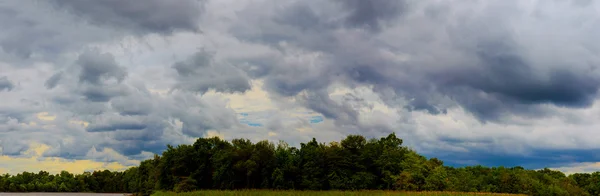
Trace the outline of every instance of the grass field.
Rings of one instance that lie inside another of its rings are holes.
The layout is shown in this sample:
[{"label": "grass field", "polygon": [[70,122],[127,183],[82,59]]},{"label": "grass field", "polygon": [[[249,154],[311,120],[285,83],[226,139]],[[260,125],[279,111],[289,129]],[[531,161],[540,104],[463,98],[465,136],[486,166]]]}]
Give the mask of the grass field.
[{"label": "grass field", "polygon": [[520,196],[522,195],[508,194],[478,193],[443,192],[406,192],[384,191],[282,191],[260,190],[251,190],[229,191],[216,191],[210,190],[208,191],[199,191],[183,193],[165,192],[158,192],[152,195],[155,196],[224,196],[472,196],[499,196],[503,195]]}]

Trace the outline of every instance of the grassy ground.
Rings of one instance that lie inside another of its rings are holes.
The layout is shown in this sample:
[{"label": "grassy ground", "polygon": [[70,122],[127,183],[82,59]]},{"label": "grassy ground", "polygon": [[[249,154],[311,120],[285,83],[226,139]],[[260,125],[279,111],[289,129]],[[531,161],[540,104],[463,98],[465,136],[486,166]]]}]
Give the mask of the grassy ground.
[{"label": "grassy ground", "polygon": [[152,195],[155,196],[228,196],[380,196],[450,196],[499,196],[504,195],[519,196],[521,195],[507,194],[477,193],[442,192],[406,192],[384,191],[282,191],[260,190],[223,191],[215,191],[211,190],[209,191],[198,191],[185,193],[163,192],[158,192]]}]

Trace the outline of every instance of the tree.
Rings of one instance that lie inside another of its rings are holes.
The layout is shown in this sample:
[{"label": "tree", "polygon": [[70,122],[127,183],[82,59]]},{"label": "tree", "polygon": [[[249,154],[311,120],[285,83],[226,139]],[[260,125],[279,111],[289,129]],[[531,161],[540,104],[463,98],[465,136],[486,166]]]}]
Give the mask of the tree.
[{"label": "tree", "polygon": [[318,143],[314,137],[310,142],[301,144],[300,154],[301,160],[301,186],[306,189],[313,190],[321,190],[329,188],[329,184],[327,180],[326,159],[324,151],[324,145]]},{"label": "tree", "polygon": [[0,191],[18,192],[31,191],[54,192],[58,191],[125,192],[134,192],[143,195],[150,195],[156,190],[165,190],[181,192],[203,189],[280,189],[321,190],[336,189],[347,190],[380,189],[447,191],[518,193],[530,195],[600,195],[600,171],[589,174],[574,174],[567,176],[561,172],[549,169],[529,170],[522,167],[486,167],[479,165],[456,168],[444,165],[443,161],[436,158],[427,158],[402,145],[403,141],[392,133],[385,137],[367,139],[359,135],[350,135],[339,142],[320,143],[314,138],[306,143],[301,143],[299,148],[290,146],[282,140],[276,145],[268,141],[261,141],[254,143],[247,139],[235,139],[230,142],[216,138],[199,138],[191,145],[168,146],[161,155],[155,154],[152,159],[141,161],[140,165],[123,171],[93,171],[75,175],[65,171],[55,174],[42,171],[37,173],[25,172],[14,175],[5,174],[0,176]]},{"label": "tree", "polygon": [[450,181],[449,178],[448,174],[443,166],[439,166],[435,168],[434,168],[425,180],[425,183],[424,190],[433,191],[441,191],[446,190],[449,186]]}]

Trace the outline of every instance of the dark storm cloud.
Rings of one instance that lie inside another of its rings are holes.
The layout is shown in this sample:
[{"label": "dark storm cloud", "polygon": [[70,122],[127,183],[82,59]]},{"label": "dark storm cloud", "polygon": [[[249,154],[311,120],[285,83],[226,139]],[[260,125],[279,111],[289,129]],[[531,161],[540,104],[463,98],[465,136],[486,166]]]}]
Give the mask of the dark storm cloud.
[{"label": "dark storm cloud", "polygon": [[[17,54],[19,56],[23,57],[27,57],[30,55],[30,51],[25,49],[19,46],[22,44],[18,44],[19,41],[23,41],[25,40],[17,39],[13,39],[11,40],[7,39],[5,40],[1,40],[0,43],[0,47],[1,45],[3,51],[9,53]],[[3,19],[14,18],[18,15],[18,11],[13,8],[6,6],[7,7],[2,6],[1,8],[0,6],[0,20]]]},{"label": "dark storm cloud", "polygon": [[10,91],[14,88],[14,84],[5,76],[1,76],[3,77],[0,77],[0,91],[5,91],[3,90]]},{"label": "dark storm cloud", "polygon": [[600,154],[597,153],[599,149],[574,149],[570,150],[566,149],[542,149],[532,150],[527,154],[490,153],[490,151],[473,149],[469,152],[454,152],[436,153],[432,156],[439,158],[449,165],[458,167],[469,166],[480,164],[484,166],[493,167],[503,166],[508,167],[522,166],[527,169],[538,169],[546,167],[550,168],[563,166],[581,162],[600,162]]},{"label": "dark storm cloud", "polygon": [[51,89],[55,88],[58,84],[59,81],[61,80],[63,72],[59,72],[57,73],[56,73],[49,78],[48,78],[44,84],[47,89]]},{"label": "dark storm cloud", "polygon": [[[158,111],[154,110],[161,107],[155,104],[160,101],[154,96],[150,93],[143,83],[138,85],[134,85],[127,91],[127,95],[114,98],[110,101],[110,105],[113,110],[123,116],[147,116]],[[165,112],[164,108],[161,112]]]},{"label": "dark storm cloud", "polygon": [[357,111],[349,105],[347,101],[339,104],[332,100],[329,95],[326,91],[321,91],[317,92],[308,92],[307,94],[300,96],[299,101],[309,108],[323,115],[327,118],[334,119],[338,119],[337,123],[349,125],[353,125],[357,123],[359,115]]},{"label": "dark storm cloud", "polygon": [[[169,144],[178,144],[186,141],[189,136],[201,137],[210,129],[228,129],[237,123],[234,112],[230,109],[226,109],[225,104],[217,104],[200,99],[194,92],[180,91],[169,92],[166,97],[152,93],[145,87],[147,83],[134,75],[127,78],[127,73],[124,68],[114,62],[114,57],[109,54],[103,54],[93,50],[82,54],[75,60],[72,67],[68,68],[70,72],[63,72],[60,86],[52,90],[59,101],[60,110],[71,116],[90,124],[83,130],[88,134],[94,134],[97,139],[92,143],[98,148],[110,148],[126,156],[136,155],[144,151],[159,153]],[[84,158],[86,151],[70,152],[66,155],[64,151],[50,151],[47,156],[58,156],[74,158]],[[186,77],[192,78],[194,74],[198,74],[198,68],[188,67],[189,71],[180,73]],[[179,120],[181,124],[169,122]]]},{"label": "dark storm cloud", "polygon": [[[583,108],[591,106],[596,97],[600,82],[599,78],[593,74],[567,69],[568,65],[562,66],[566,68],[551,68],[544,71],[536,70],[534,65],[527,61],[516,46],[508,46],[504,43],[488,44],[481,44],[476,51],[468,51],[474,55],[477,62],[467,69],[459,68],[452,70],[442,70],[428,75],[428,80],[433,82],[439,92],[448,96],[478,116],[483,119],[496,119],[499,114],[507,112],[520,113],[536,113],[536,105],[548,103],[563,107],[578,108]],[[423,97],[419,100],[428,100]]]},{"label": "dark storm cloud", "polygon": [[183,134],[193,137],[201,137],[205,136],[206,132],[210,130],[225,130],[233,127],[239,123],[235,115],[233,112],[223,108],[204,106],[200,108],[195,108],[184,111],[175,112],[175,116],[181,120],[183,124],[181,130]]},{"label": "dark storm cloud", "polygon": [[[574,32],[570,29],[558,30],[580,35],[577,41],[564,42],[569,46],[561,53],[548,52],[545,48],[552,48],[559,42],[547,41],[533,42],[534,34],[516,34],[516,30],[527,31],[530,24],[520,17],[524,17],[517,1],[479,2],[482,6],[476,9],[466,4],[438,3],[410,1],[345,1],[337,2],[341,11],[327,13],[311,1],[298,2],[283,9],[295,12],[274,11],[275,15],[268,15],[253,8],[239,13],[251,20],[257,19],[255,27],[264,31],[251,29],[241,33],[231,32],[243,39],[254,42],[271,44],[286,55],[293,47],[295,52],[319,52],[321,61],[313,65],[296,66],[294,62],[249,60],[263,75],[252,75],[265,79],[265,86],[269,91],[291,97],[303,91],[319,91],[335,83],[372,86],[375,92],[383,96],[385,90],[391,89],[396,97],[406,99],[404,107],[410,110],[423,110],[433,114],[442,114],[457,104],[474,114],[482,121],[497,120],[508,114],[532,116],[546,115],[538,107],[545,104],[571,108],[585,108],[591,106],[597,95],[597,91],[600,86],[600,78],[596,72],[595,57],[589,53],[575,52],[570,48],[595,48],[585,45],[600,29],[596,28]],[[558,33],[540,35],[558,40],[567,39]],[[540,13],[535,20],[552,20],[550,14],[545,15]],[[343,17],[352,27],[336,24]],[[330,110],[321,110],[326,116],[335,117]],[[392,108],[398,102],[384,100]],[[381,27],[382,21],[388,21],[386,28],[371,29]],[[546,31],[553,31],[551,26],[540,26]],[[551,1],[538,6],[554,6]],[[287,45],[277,45],[285,40]]]},{"label": "dark storm cloud", "polygon": [[105,85],[101,86],[87,85],[82,85],[84,86],[80,87],[79,92],[86,100],[93,102],[107,102],[111,100],[112,98],[126,95],[129,93],[129,89],[121,85]]},{"label": "dark storm cloud", "polygon": [[122,116],[117,116],[98,122],[93,122],[85,129],[89,132],[104,132],[108,131],[127,130],[139,130],[147,128],[146,122],[142,119],[138,118],[126,118]]},{"label": "dark storm cloud", "polygon": [[119,112],[122,115],[146,115],[150,114],[153,110],[153,105],[149,97],[147,96],[140,96],[141,100],[139,99],[135,99],[127,97],[127,98],[123,97],[115,98],[112,102],[111,100],[111,105],[114,110]]},{"label": "dark storm cloud", "polygon": [[131,30],[141,33],[153,33],[170,34],[177,30],[190,31],[199,31],[198,23],[204,7],[205,0],[185,0],[169,1],[157,0],[135,1],[107,0],[100,1],[92,0],[67,1],[57,0],[51,1],[60,8],[64,8],[74,14],[85,20],[89,20],[93,24],[103,26],[109,26],[115,28]]},{"label": "dark storm cloud", "polygon": [[122,82],[127,76],[127,72],[125,68],[117,64],[112,54],[108,53],[101,53],[95,50],[87,50],[79,55],[78,59],[75,61],[75,65],[79,72],[77,77],[78,81],[76,92],[83,96],[87,100],[94,102],[107,102],[114,97],[127,95],[129,90]]},{"label": "dark storm cloud", "polygon": [[121,129],[115,132],[114,133],[113,137],[118,141],[130,141],[135,140],[143,142],[144,141],[154,141],[159,140],[162,135],[163,137],[163,132],[164,126],[159,126],[155,127],[144,127],[144,129]]},{"label": "dark storm cloud", "polygon": [[166,144],[171,144],[173,143],[168,143],[164,141],[158,140],[150,140],[146,141],[138,140],[132,140],[134,141],[128,140],[130,141],[120,141],[99,145],[99,150],[105,147],[109,147],[114,149],[118,152],[126,156],[130,156],[139,155],[143,151],[149,152],[157,154],[161,154],[166,148]]},{"label": "dark storm cloud", "polygon": [[107,107],[105,102],[94,102],[87,99],[81,99],[77,96],[82,96],[77,94],[76,95],[68,94],[68,95],[56,97],[53,98],[52,101],[57,104],[59,109],[73,113],[75,115],[81,115],[85,116],[90,115],[99,115],[108,111],[109,111]]},{"label": "dark storm cloud", "polygon": [[[162,99],[142,88],[137,88],[126,96],[115,98],[110,101],[114,111],[120,113],[120,115],[111,114],[110,117],[96,118],[99,119],[107,119],[98,121],[96,126],[103,127],[105,131],[109,127],[111,131],[109,136],[111,140],[103,143],[99,146],[109,147],[127,156],[138,154],[143,151],[147,151],[155,153],[159,153],[164,150],[167,144],[171,144],[175,145],[184,142],[183,138],[192,137],[204,137],[207,130],[222,130],[232,128],[239,124],[234,111],[225,107],[225,103],[207,98],[200,99],[194,93],[186,92],[173,92],[167,99]],[[180,127],[173,126],[177,120],[181,122]],[[121,125],[129,125],[124,128],[117,128]],[[134,105],[126,105],[129,103],[134,103]],[[93,127],[91,123],[88,128]]]},{"label": "dark storm cloud", "polygon": [[[3,4],[0,5],[0,20],[1,21],[6,30],[2,33],[9,36],[4,37],[0,35],[0,46],[3,51],[7,53],[16,55],[20,58],[28,58],[31,56],[35,49],[41,49],[49,46],[47,41],[40,43],[36,43],[36,37],[43,36],[47,36],[51,37],[54,36],[51,31],[47,30],[42,27],[37,26],[39,21],[29,20],[22,15],[25,13],[22,8],[17,7],[13,7],[14,2]],[[23,29],[31,29],[28,31],[14,31],[17,30],[21,30]],[[28,4],[19,5],[17,2],[16,6],[25,6]]]},{"label": "dark storm cloud", "polygon": [[[12,132],[4,133],[3,150],[14,156],[26,151],[30,141],[39,141],[51,146],[46,155],[82,159],[92,146],[110,148],[131,158],[143,151],[160,153],[167,144],[189,143],[192,137],[204,137],[208,131],[216,131],[228,137],[245,137],[263,140],[269,130],[277,134],[270,139],[284,139],[295,145],[313,136],[329,141],[351,133],[377,138],[395,131],[408,143],[425,150],[440,149],[441,144],[450,143],[444,147],[464,147],[466,152],[456,153],[434,152],[430,154],[453,164],[471,160],[488,165],[512,164],[532,167],[581,161],[597,161],[590,151],[539,150],[535,134],[546,136],[553,132],[531,133],[530,145],[523,145],[533,156],[498,153],[459,143],[466,141],[511,150],[519,148],[489,139],[468,141],[472,132],[460,132],[456,129],[480,130],[481,134],[494,135],[506,121],[480,124],[453,107],[461,107],[481,120],[489,121],[515,117],[557,116],[580,112],[549,107],[589,108],[596,98],[599,83],[596,68],[599,63],[600,45],[595,41],[600,29],[593,1],[539,1],[534,5],[515,0],[462,2],[458,1],[358,0],[323,1],[312,0],[255,1],[248,3],[214,1],[206,5],[227,8],[209,10],[210,20],[201,20],[204,1],[181,0],[175,1],[61,1],[8,1],[0,3],[0,23],[5,27],[0,34],[0,56],[21,59],[34,59],[36,63],[1,63],[0,69],[8,68],[10,89],[0,81],[0,91],[4,105],[0,105],[0,127]],[[226,103],[212,100],[210,91],[229,93],[246,92],[251,86],[250,80],[261,80],[272,101],[282,107],[299,107],[319,113],[327,119],[311,125],[307,119],[288,124],[280,108],[259,127],[245,126]],[[214,54],[202,51],[185,60],[174,63],[167,59],[166,49],[178,56],[180,51],[199,45],[214,45],[216,49],[227,48]],[[540,130],[566,122],[551,122],[533,118],[523,120],[532,125],[515,131]],[[109,53],[89,50],[75,58],[73,67],[61,67],[91,42],[114,54],[123,53],[118,59]],[[330,94],[337,85],[350,89],[369,88],[365,94],[353,92],[343,96]],[[128,40],[153,33],[158,34],[138,40],[163,51],[146,51]],[[38,111],[56,116],[56,120],[47,122],[36,118]],[[455,136],[454,140],[434,137],[440,130]],[[153,92],[131,83],[138,78],[152,88]],[[129,58],[137,65],[125,68],[118,60]],[[41,77],[29,71],[21,66],[39,66]],[[198,32],[205,24],[207,34],[176,34],[181,31]],[[450,114],[454,116],[429,116],[411,111],[425,111],[432,114]],[[390,111],[378,104],[375,109],[369,104],[383,100]],[[177,41],[172,45],[162,45],[161,38]],[[38,122],[38,128],[23,128],[30,122]],[[523,135],[510,135],[507,140],[518,140]],[[34,101],[17,101],[22,97],[33,97]],[[594,129],[594,125],[580,125],[582,129]],[[172,78],[164,78],[163,72],[172,72]],[[167,93],[161,92],[169,87],[176,89]],[[556,154],[568,161],[553,159]],[[237,5],[229,11],[228,3]],[[296,131],[314,128],[312,132]],[[41,126],[52,123],[57,127]],[[82,122],[90,122],[86,129]]]},{"label": "dark storm cloud", "polygon": [[101,84],[103,80],[107,80],[113,78],[120,82],[128,75],[124,68],[119,66],[114,59],[114,55],[107,53],[101,53],[97,51],[87,51],[81,54],[75,63],[77,64],[82,68],[79,77],[79,81],[83,83],[86,82],[95,85]]},{"label": "dark storm cloud", "polygon": [[155,153],[159,153],[165,148],[167,144],[175,142],[173,141],[164,140],[163,137],[165,137],[165,131],[166,125],[162,119],[158,118],[148,117],[146,122],[143,124],[147,125],[142,129],[120,129],[110,133],[114,141],[106,143],[107,146],[127,156],[139,154],[143,151],[149,151]]},{"label": "dark storm cloud", "polygon": [[57,12],[52,6],[50,2],[44,1],[3,1],[0,5],[0,23],[3,26],[3,30],[0,34],[0,54],[6,54],[2,57],[5,61],[18,62],[14,66],[29,66],[32,64],[26,63],[22,63],[28,60],[48,60],[53,61],[61,58],[63,52],[80,49],[87,44],[91,42],[99,42],[123,37],[123,33],[119,33],[107,28],[103,28],[85,24],[68,14],[63,12]]},{"label": "dark storm cloud", "polygon": [[230,93],[237,92],[244,92],[251,88],[249,77],[244,72],[233,66],[223,62],[215,62],[211,53],[205,51],[201,51],[193,55],[192,57],[185,61],[176,63],[171,67],[176,70],[178,83],[176,84],[174,88],[186,90],[203,94],[209,90],[212,89],[218,92],[226,92]]},{"label": "dark storm cloud", "polygon": [[[309,6],[299,3],[295,6],[292,6],[284,10],[281,18],[275,18],[274,21],[275,22],[287,25],[298,27],[299,29],[304,31],[315,30],[316,27],[326,28],[326,25]],[[304,16],[302,17],[296,17],[298,16]]]},{"label": "dark storm cloud", "polygon": [[363,27],[376,30],[380,28],[381,24],[395,18],[407,10],[407,2],[404,0],[372,0],[368,1],[360,0],[338,0],[339,3],[343,4],[346,9],[350,12],[346,19],[346,23],[354,27]]}]

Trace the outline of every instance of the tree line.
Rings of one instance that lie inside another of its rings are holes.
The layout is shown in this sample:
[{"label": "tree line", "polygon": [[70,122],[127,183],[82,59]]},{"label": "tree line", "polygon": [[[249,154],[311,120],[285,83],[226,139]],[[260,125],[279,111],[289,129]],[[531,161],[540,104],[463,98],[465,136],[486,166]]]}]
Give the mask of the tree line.
[{"label": "tree line", "polygon": [[254,143],[246,139],[223,140],[219,138],[200,138],[190,145],[169,146],[161,155],[155,155],[153,159],[142,161],[140,165],[123,171],[112,172],[107,170],[90,172],[75,175],[65,171],[55,175],[42,171],[38,173],[25,172],[13,176],[6,174],[0,177],[0,192],[126,192],[147,195],[157,190],[162,190],[182,192],[203,189],[269,189],[292,190],[387,190],[516,193],[547,196],[578,195],[600,195],[600,172],[572,174],[568,176],[561,172],[548,169],[528,170],[521,167],[495,167],[473,166],[457,168],[443,165],[442,161],[436,158],[428,159],[409,148],[402,145],[403,141],[392,133],[386,137],[369,139],[359,135],[350,135],[339,142],[319,143],[314,139],[297,147],[292,147],[282,141],[277,144],[266,141]]}]

